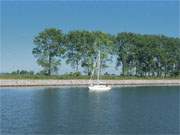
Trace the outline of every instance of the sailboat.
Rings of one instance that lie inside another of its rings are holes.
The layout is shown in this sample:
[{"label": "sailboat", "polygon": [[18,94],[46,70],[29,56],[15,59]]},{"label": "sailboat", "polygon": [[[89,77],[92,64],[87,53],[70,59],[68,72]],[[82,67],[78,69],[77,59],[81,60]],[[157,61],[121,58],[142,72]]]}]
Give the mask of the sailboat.
[{"label": "sailboat", "polygon": [[[100,51],[99,49],[97,61],[95,63],[93,67],[93,69],[90,80],[90,82],[89,80],[90,84],[88,88],[90,89],[88,90],[97,91],[107,91],[111,90],[111,86],[107,85],[101,81],[100,80],[100,72],[101,64],[100,66],[101,60],[100,55]],[[95,67],[97,72],[97,80],[96,81],[92,80],[93,77],[95,72]]]}]

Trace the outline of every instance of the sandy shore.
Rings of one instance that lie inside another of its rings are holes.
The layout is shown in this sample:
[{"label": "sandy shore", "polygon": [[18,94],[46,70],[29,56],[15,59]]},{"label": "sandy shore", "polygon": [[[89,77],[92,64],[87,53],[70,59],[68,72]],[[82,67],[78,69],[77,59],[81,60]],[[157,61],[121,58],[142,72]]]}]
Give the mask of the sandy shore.
[{"label": "sandy shore", "polygon": [[[0,80],[0,87],[5,87],[28,86],[71,86],[88,85],[89,80]],[[180,80],[104,80],[107,84],[112,85],[179,85],[180,87]]]}]

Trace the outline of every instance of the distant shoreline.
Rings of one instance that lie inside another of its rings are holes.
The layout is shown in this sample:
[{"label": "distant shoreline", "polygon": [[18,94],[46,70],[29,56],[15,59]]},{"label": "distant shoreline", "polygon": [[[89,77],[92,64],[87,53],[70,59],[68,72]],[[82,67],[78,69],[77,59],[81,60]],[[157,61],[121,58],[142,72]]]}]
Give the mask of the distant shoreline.
[{"label": "distant shoreline", "polygon": [[[1,79],[0,82],[0,87],[24,87],[41,86],[87,86],[89,84],[89,80],[81,80],[83,79],[77,80],[79,79],[73,80],[14,80],[16,79],[9,80]],[[169,85],[176,85],[180,86],[180,80],[176,79],[177,80],[101,80],[104,81],[109,85],[123,85],[121,86],[130,85],[146,85],[150,86]]]}]

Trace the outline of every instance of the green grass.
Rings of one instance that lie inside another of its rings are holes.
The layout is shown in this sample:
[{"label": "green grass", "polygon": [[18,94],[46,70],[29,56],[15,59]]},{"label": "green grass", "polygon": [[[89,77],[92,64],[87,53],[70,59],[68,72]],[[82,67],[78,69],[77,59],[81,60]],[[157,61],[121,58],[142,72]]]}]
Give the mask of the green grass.
[{"label": "green grass", "polygon": [[[6,74],[2,74],[4,75],[0,75],[0,79],[2,80],[3,79],[21,79],[42,80],[49,80],[47,79],[55,80],[59,80],[74,79],[89,79],[90,77],[86,75],[77,76],[67,75],[54,75],[50,76],[40,75],[20,75]],[[101,79],[114,80],[125,80],[129,79],[134,80],[152,80],[157,79],[155,80],[162,79],[180,79],[180,76],[176,77],[165,77],[167,78],[159,77],[143,77],[127,76],[101,76]]]},{"label": "green grass", "polygon": [[30,79],[34,80],[39,79],[43,80],[48,79],[54,79],[52,80],[61,79],[74,79],[72,78],[77,79],[87,79],[90,77],[86,76],[82,76],[76,77],[65,75],[54,75],[50,76],[42,75],[14,75],[9,74],[5,75],[0,75],[0,79]]}]

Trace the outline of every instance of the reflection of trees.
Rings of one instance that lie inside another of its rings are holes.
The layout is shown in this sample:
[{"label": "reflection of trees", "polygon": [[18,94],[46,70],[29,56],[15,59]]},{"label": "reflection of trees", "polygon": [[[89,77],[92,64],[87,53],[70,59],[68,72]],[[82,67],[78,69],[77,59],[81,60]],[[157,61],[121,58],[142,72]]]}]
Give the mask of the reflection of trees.
[{"label": "reflection of trees", "polygon": [[59,109],[58,94],[58,89],[52,88],[48,88],[46,89],[41,91],[41,89],[38,93],[38,99],[35,106],[37,106],[35,115],[37,115],[38,124],[37,128],[36,126],[38,132],[47,133],[52,133],[56,131],[58,127],[58,119]]}]

